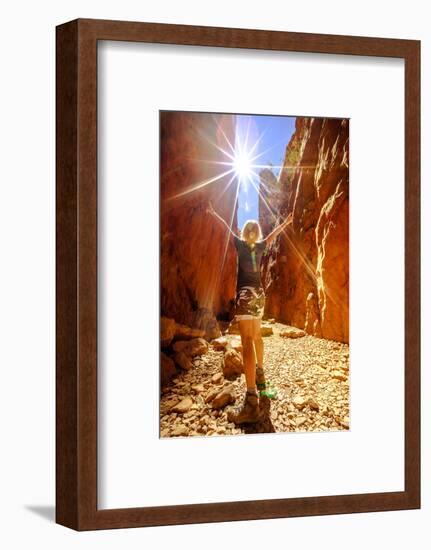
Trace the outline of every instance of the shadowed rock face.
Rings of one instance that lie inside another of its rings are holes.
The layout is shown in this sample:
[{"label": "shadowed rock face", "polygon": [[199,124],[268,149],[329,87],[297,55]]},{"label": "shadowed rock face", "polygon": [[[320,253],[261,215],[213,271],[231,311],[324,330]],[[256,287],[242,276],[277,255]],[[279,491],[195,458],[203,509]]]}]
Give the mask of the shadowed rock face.
[{"label": "shadowed rock face", "polygon": [[229,245],[227,231],[216,222],[205,210],[210,199],[218,211],[229,223],[233,215],[233,228],[236,229],[236,209],[234,212],[236,185],[232,184],[227,188],[231,174],[200,188],[193,192],[188,192],[192,187],[201,184],[230,168],[213,162],[227,161],[226,157],[216,146],[229,149],[224,134],[234,144],[235,116],[177,112],[161,112],[160,119],[161,144],[160,157],[161,207],[160,245],[161,315],[174,319],[178,323],[205,328],[214,316],[228,318],[235,294],[236,272],[236,253],[233,246]]},{"label": "shadowed rock face", "polygon": [[270,214],[264,204],[260,202],[260,221],[267,231],[285,218],[288,213],[293,212],[293,225],[291,230],[276,239],[263,263],[263,273],[266,290],[266,315],[300,328],[313,335],[342,342],[349,342],[349,215],[348,156],[349,129],[347,119],[327,119],[297,118],[295,131],[287,148],[284,164],[278,180],[262,173],[261,178],[265,182],[267,195],[278,197],[272,205],[275,215]]}]

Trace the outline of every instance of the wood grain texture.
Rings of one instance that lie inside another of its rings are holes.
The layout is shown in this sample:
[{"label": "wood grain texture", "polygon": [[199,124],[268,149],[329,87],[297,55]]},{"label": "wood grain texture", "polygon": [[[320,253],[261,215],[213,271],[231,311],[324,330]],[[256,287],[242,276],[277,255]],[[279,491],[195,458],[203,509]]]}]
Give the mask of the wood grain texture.
[{"label": "wood grain texture", "polygon": [[78,145],[76,120],[78,107],[77,100],[77,21],[57,29],[56,42],[56,522],[73,527],[77,527],[78,499],[78,433],[77,418],[78,410],[77,391],[78,385],[77,354],[77,183],[78,179],[77,168]]},{"label": "wood grain texture", "polygon": [[405,490],[415,507],[420,507],[420,329],[420,166],[420,44],[418,41],[405,57],[405,246]]},{"label": "wood grain texture", "polygon": [[[101,529],[229,521],[420,508],[420,225],[419,212],[420,190],[420,42],[412,40],[299,33],[246,29],[81,19],[57,27],[57,88],[56,281],[57,318],[56,325],[57,351],[56,362],[56,522],[77,530]],[[102,510],[97,509],[97,40],[112,40],[317,53],[395,57],[405,59],[405,401],[405,492],[245,501]]]}]

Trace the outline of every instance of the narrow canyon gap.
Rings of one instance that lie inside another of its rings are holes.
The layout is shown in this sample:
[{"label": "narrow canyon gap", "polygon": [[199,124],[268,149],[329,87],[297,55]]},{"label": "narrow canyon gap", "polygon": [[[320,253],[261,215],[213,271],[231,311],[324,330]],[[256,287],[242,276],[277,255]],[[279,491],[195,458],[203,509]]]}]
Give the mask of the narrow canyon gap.
[{"label": "narrow canyon gap", "polygon": [[[274,241],[262,265],[266,299],[265,316],[299,328],[317,337],[348,343],[349,337],[349,209],[348,164],[349,121],[345,119],[311,118],[297,117],[295,131],[286,148],[284,163],[277,178],[269,168],[260,171],[259,220],[265,235],[292,211],[293,229],[282,234]],[[161,234],[160,251],[161,273],[161,315],[192,327],[213,330],[215,319],[230,320],[235,293],[236,255],[224,229],[214,222],[205,211],[210,199],[227,222],[237,229],[236,183],[231,181],[231,175],[217,178],[223,171],[222,162],[226,160],[227,140],[235,144],[235,115],[210,114],[161,111],[160,116],[161,148]]]}]

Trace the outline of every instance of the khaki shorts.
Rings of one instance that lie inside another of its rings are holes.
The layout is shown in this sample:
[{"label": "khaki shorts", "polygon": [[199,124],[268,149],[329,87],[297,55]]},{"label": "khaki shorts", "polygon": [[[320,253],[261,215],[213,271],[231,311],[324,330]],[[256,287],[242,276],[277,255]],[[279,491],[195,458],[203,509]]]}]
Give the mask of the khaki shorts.
[{"label": "khaki shorts", "polygon": [[261,319],[264,313],[265,299],[265,294],[263,288],[257,288],[249,286],[245,286],[238,289],[236,296],[234,308],[234,321],[238,321],[244,319]]}]

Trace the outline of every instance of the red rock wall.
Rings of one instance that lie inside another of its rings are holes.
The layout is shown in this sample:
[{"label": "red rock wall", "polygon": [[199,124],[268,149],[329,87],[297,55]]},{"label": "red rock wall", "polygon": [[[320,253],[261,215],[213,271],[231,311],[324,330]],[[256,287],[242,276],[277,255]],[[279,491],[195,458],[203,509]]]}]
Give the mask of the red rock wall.
[{"label": "red rock wall", "polygon": [[235,292],[236,258],[234,247],[227,245],[228,234],[206,211],[207,201],[211,199],[217,211],[228,221],[233,214],[233,227],[236,228],[236,212],[232,211],[235,203],[235,182],[220,196],[231,176],[219,179],[192,192],[187,191],[227,170],[226,166],[213,163],[228,160],[216,146],[229,149],[223,133],[234,143],[235,116],[177,112],[161,112],[160,119],[161,144],[160,153],[161,219],[160,227],[161,289],[161,315],[174,319],[179,323],[195,326],[201,325],[198,319],[215,315],[228,318]]},{"label": "red rock wall", "polygon": [[[349,128],[347,119],[297,118],[295,131],[287,148],[284,165],[277,182],[271,184],[276,187],[275,216],[269,215],[273,225],[283,220],[289,212],[293,212],[293,228],[275,240],[264,263],[263,272],[266,289],[266,315],[300,328],[316,336],[348,343],[349,337],[349,191],[348,183],[349,143]],[[260,205],[260,219],[265,227],[269,228],[268,210]]]}]

